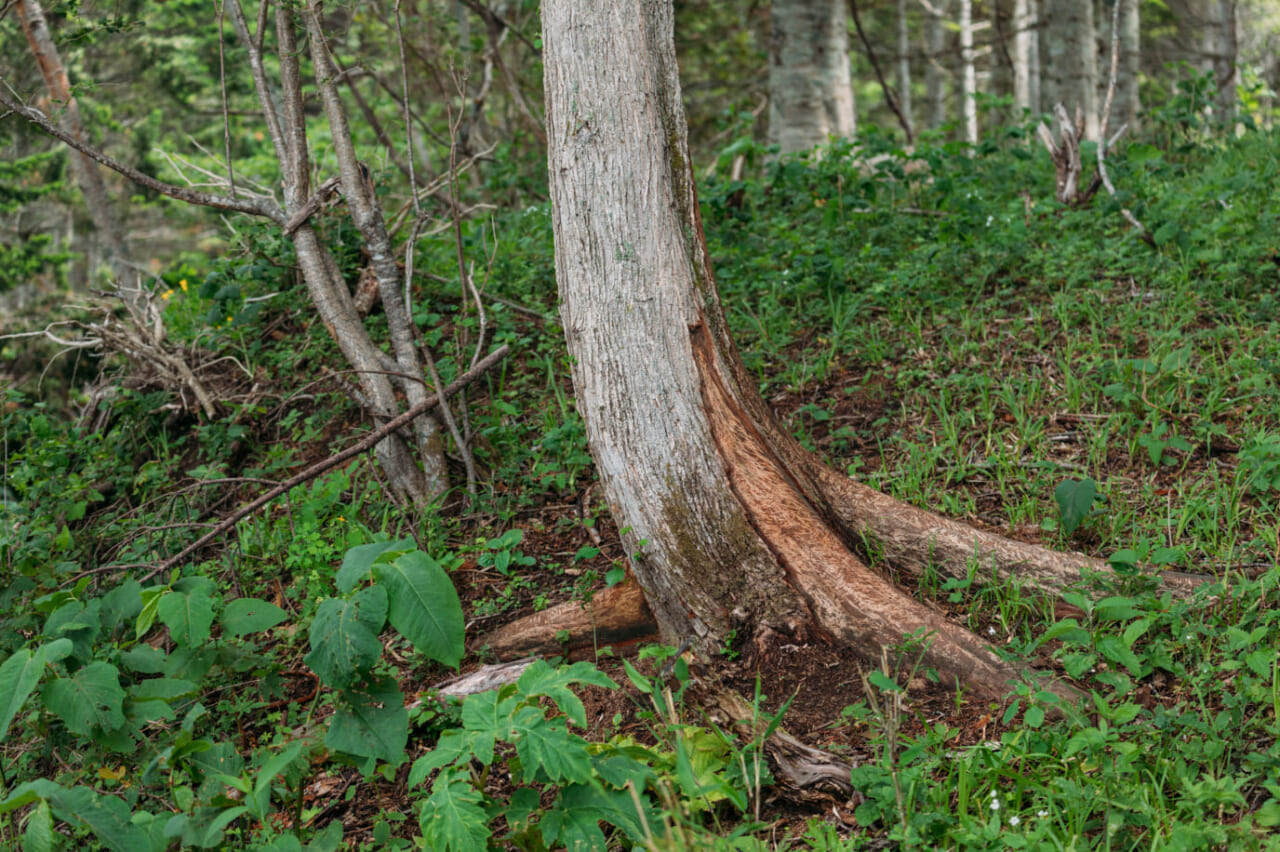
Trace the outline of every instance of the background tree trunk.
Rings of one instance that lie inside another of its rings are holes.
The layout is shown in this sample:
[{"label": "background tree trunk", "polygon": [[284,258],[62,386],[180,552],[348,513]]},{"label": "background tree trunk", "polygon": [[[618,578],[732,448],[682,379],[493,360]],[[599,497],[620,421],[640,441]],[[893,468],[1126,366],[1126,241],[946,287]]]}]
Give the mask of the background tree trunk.
[{"label": "background tree trunk", "polygon": [[915,123],[912,113],[912,79],[910,63],[910,55],[909,22],[907,14],[907,0],[897,0],[896,13],[897,59],[897,96],[902,117],[908,124],[907,134],[913,138]]},{"label": "background tree trunk", "polygon": [[1082,110],[1085,120],[1085,136],[1096,139],[1098,126],[1097,57],[1092,0],[1045,0],[1042,65],[1043,107],[1048,108],[1059,102],[1063,103],[1069,114],[1074,115],[1077,108]]},{"label": "background tree trunk", "polygon": [[[702,234],[680,98],[669,0],[549,0],[543,8],[545,79],[549,119],[549,158],[556,267],[577,400],[607,501],[633,557],[632,569],[668,642],[688,638],[707,653],[734,630],[751,636],[753,652],[766,655],[776,642],[832,641],[869,660],[902,643],[904,634],[928,635],[925,665],[936,668],[947,683],[964,683],[983,697],[1000,697],[1019,670],[1000,660],[974,636],[918,602],[862,563],[853,551],[861,533],[854,504],[873,505],[875,499],[821,466],[770,413],[738,357],[726,327]],[[902,516],[885,518],[887,539],[907,528],[912,510],[880,496],[879,512]],[[982,547],[972,538],[959,547],[961,565]]]},{"label": "background tree trunk", "polygon": [[1011,53],[1014,105],[1016,111],[1029,110],[1033,113],[1038,112],[1038,105],[1032,95],[1032,43],[1037,34],[1034,28],[1034,0],[1015,0],[1012,21],[1013,32]]},{"label": "background tree trunk", "polygon": [[856,132],[855,109],[850,71],[847,19],[844,0],[775,0],[771,6],[769,142],[780,146],[782,154],[808,150],[827,141],[831,137],[850,137]]},{"label": "background tree trunk", "polygon": [[947,118],[946,103],[946,37],[945,18],[949,5],[949,0],[933,0],[925,5],[925,50],[926,124],[931,129],[936,129],[945,124]]},{"label": "background tree trunk", "polygon": [[[146,316],[142,305],[139,274],[129,265],[122,224],[109,196],[98,164],[86,155],[73,150],[68,152],[72,171],[111,269],[118,294],[130,307],[135,316]],[[75,138],[87,144],[89,140],[84,128],[77,103],[71,92],[69,77],[51,34],[42,8],[38,0],[17,0],[15,7],[29,45],[47,87],[52,108],[62,129]]]},{"label": "background tree trunk", "polygon": [[1113,0],[1120,4],[1118,31],[1119,52],[1115,95],[1110,125],[1114,132],[1123,123],[1129,123],[1129,134],[1136,132],[1140,107],[1139,89],[1140,53],[1140,31],[1139,0]]},{"label": "background tree trunk", "polygon": [[962,88],[962,96],[961,100],[965,142],[976,146],[978,139],[978,129],[976,99],[976,78],[972,8],[972,0],[959,0],[959,34],[961,50]]}]

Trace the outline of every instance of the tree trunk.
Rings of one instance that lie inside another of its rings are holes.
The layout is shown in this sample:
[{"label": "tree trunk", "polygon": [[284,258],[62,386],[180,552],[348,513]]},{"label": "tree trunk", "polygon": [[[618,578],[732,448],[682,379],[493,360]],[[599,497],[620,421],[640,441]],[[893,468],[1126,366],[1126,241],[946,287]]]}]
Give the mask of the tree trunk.
[{"label": "tree trunk", "polygon": [[896,15],[897,59],[897,95],[902,119],[907,123],[906,134],[914,139],[914,120],[912,114],[912,81],[910,63],[910,44],[907,11],[907,0],[897,0]]},{"label": "tree trunk", "polygon": [[945,17],[950,0],[934,0],[925,5],[925,53],[926,57],[925,82],[927,109],[927,126],[931,129],[940,128],[946,121],[946,80],[948,73],[945,64],[946,38]]},{"label": "tree trunk", "polygon": [[[905,633],[927,635],[925,664],[984,698],[999,698],[1021,671],[998,658],[978,639],[867,568],[854,552],[872,510],[881,540],[911,542],[927,561],[934,544],[961,528],[899,504],[830,471],[799,445],[769,411],[737,354],[725,323],[703,237],[688,149],[674,51],[670,0],[548,0],[542,9],[556,267],[577,401],[606,498],[633,558],[633,569],[664,637],[674,643],[686,638],[708,653],[733,632],[750,634],[758,650],[779,642],[836,642],[870,661],[902,644]],[[1024,545],[1007,544],[1021,550],[1017,558],[1060,579],[1092,561],[1057,557]],[[959,570],[982,547],[973,531],[937,561],[959,554]]]},{"label": "tree trunk", "polygon": [[1098,126],[1097,57],[1092,0],[1045,0],[1042,79],[1045,108],[1061,102],[1072,116],[1080,108],[1085,118],[1085,133],[1088,138],[1096,138]]},{"label": "tree trunk", "polygon": [[1140,50],[1140,33],[1139,0],[1113,0],[1119,4],[1118,41],[1119,52],[1115,94],[1110,125],[1114,129],[1127,122],[1131,137],[1138,129],[1137,125],[1140,106],[1139,92]]},{"label": "tree trunk", "polygon": [[779,145],[782,154],[804,151],[825,143],[832,137],[850,137],[856,132],[854,100],[850,72],[847,21],[844,0],[775,0],[771,6],[772,33],[770,47],[770,109],[769,142]]},{"label": "tree trunk", "polygon": [[[139,275],[129,264],[122,225],[108,195],[98,164],[87,156],[73,150],[68,154],[72,171],[111,268],[117,292],[136,316],[145,316],[141,306]],[[39,0],[17,0],[15,7],[29,45],[47,87],[50,101],[58,111],[58,123],[64,131],[82,142],[88,142],[76,101],[72,95],[68,74],[50,32]]]},{"label": "tree trunk", "polygon": [[1015,0],[1012,23],[1013,33],[1011,57],[1012,63],[1013,91],[1015,112],[1029,111],[1036,112],[1036,107],[1032,99],[1031,78],[1031,43],[1036,34],[1033,28],[1033,0]]},{"label": "tree trunk", "polygon": [[976,76],[974,50],[974,38],[972,14],[972,0],[959,0],[959,31],[961,50],[962,84],[962,111],[965,141],[975,147],[978,140],[978,132],[976,98]]},{"label": "tree trunk", "polygon": [[1237,104],[1237,87],[1240,81],[1238,62],[1238,50],[1239,32],[1237,0],[1217,0],[1215,6],[1214,25],[1209,29],[1214,39],[1211,52],[1212,62],[1217,88],[1217,109],[1224,120],[1234,118]]}]

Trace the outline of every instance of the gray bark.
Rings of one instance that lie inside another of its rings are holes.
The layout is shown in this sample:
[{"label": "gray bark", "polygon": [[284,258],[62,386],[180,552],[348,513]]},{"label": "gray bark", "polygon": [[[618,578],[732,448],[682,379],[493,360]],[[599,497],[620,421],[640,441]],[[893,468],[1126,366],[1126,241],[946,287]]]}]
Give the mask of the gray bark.
[{"label": "gray bark", "polygon": [[1118,35],[1118,61],[1115,93],[1110,122],[1111,128],[1116,128],[1127,122],[1131,136],[1138,128],[1137,124],[1140,107],[1139,91],[1140,49],[1140,35],[1139,0],[1113,0],[1119,4]]},{"label": "gray bark", "polygon": [[[354,224],[362,235],[387,319],[391,345],[399,373],[410,378],[400,383],[410,408],[429,397],[428,389],[421,380],[424,370],[416,348],[413,330],[403,291],[404,284],[368,170],[358,161],[344,106],[339,95],[336,80],[338,72],[328,52],[321,25],[321,3],[312,2],[306,19],[313,65],[330,129],[331,140],[339,167],[344,197]],[[432,415],[424,414],[414,420],[414,431],[427,494],[433,498],[448,490],[447,468],[439,423]]]},{"label": "gray bark", "polygon": [[901,115],[909,126],[907,132],[909,136],[913,136],[914,120],[912,113],[912,93],[911,88],[912,80],[910,64],[910,44],[907,11],[907,0],[897,0],[896,15],[897,59],[897,93]]},{"label": "gray bark", "polygon": [[844,0],[774,0],[771,6],[772,33],[770,47],[770,107],[769,142],[780,146],[782,154],[808,150],[836,138],[852,136],[856,131],[854,98],[851,81],[847,21]]},{"label": "gray bark", "polygon": [[1044,0],[1044,26],[1042,44],[1042,81],[1045,108],[1061,102],[1071,114],[1080,108],[1085,118],[1085,133],[1088,138],[1096,138],[1098,126],[1098,97],[1097,50],[1092,1],[1088,0]]},{"label": "gray bark", "polygon": [[925,4],[925,54],[926,124],[931,129],[937,129],[947,121],[946,102],[946,81],[948,74],[945,64],[946,37],[945,18],[950,0],[932,0]]},{"label": "gray bark", "polygon": [[1015,0],[1012,23],[1013,35],[1011,55],[1013,84],[1014,106],[1016,111],[1027,110],[1037,112],[1037,106],[1032,97],[1031,74],[1032,42],[1037,36],[1033,28],[1034,16],[1034,0]]}]

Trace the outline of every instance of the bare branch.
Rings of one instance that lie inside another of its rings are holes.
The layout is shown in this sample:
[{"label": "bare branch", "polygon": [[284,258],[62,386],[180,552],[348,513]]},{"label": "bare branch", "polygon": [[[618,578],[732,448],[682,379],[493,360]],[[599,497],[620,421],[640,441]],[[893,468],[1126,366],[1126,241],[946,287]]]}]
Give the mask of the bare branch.
[{"label": "bare branch", "polygon": [[137,184],[169,197],[192,204],[264,217],[280,223],[284,223],[284,214],[275,203],[265,199],[246,199],[210,194],[159,181],[133,168],[88,145],[62,130],[39,110],[17,102],[0,90],[0,105],[17,114],[49,135],[84,155],[122,175]]}]

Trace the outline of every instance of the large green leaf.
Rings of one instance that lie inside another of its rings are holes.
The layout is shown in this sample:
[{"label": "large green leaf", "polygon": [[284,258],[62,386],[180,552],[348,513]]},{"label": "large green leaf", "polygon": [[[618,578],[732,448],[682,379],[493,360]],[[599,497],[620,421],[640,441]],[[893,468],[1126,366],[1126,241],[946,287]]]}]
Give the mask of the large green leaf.
[{"label": "large green leaf", "polygon": [[146,832],[141,827],[131,823],[129,806],[122,800],[111,796],[98,796],[89,788],[77,787],[58,791],[49,800],[58,816],[69,821],[78,821],[86,824],[106,847],[117,852],[134,852],[150,849],[150,843]]},{"label": "large green leaf", "polygon": [[366,691],[342,693],[348,704],[333,715],[325,742],[330,749],[362,757],[374,757],[389,763],[397,763],[404,757],[408,736],[408,712],[404,705],[404,697],[392,679],[386,678],[374,682]]},{"label": "large green leaf", "polygon": [[46,684],[42,693],[42,701],[45,707],[64,721],[70,731],[83,736],[92,736],[96,731],[109,732],[118,729],[126,722],[121,708],[125,694],[120,685],[117,668],[107,663],[99,661],[90,664],[67,677],[54,679]]},{"label": "large green leaf", "polygon": [[1061,529],[1065,535],[1070,536],[1084,519],[1088,516],[1096,496],[1096,485],[1093,479],[1087,477],[1082,480],[1067,479],[1055,488],[1054,496],[1059,508]]},{"label": "large green leaf", "polygon": [[390,603],[389,620],[398,631],[411,641],[418,651],[456,669],[464,652],[464,619],[461,605],[452,581],[441,566],[420,550],[401,555],[395,562],[375,564],[373,569],[377,582],[387,589]]},{"label": "large green leaf", "polygon": [[43,647],[34,652],[24,648],[14,653],[0,667],[0,743],[7,738],[9,726],[38,684],[45,667],[44,652]]},{"label": "large green leaf", "polygon": [[[608,791],[593,785],[578,784],[566,787],[540,822],[544,839],[550,848],[565,848],[569,852],[588,852],[609,847],[599,826],[600,820],[619,829],[635,842],[640,843],[644,841],[644,830],[632,796],[628,791]],[[660,824],[660,816],[646,806],[643,816],[651,825]],[[648,804],[647,797],[643,797],[644,805]]]},{"label": "large green leaf", "polygon": [[585,727],[587,723],[585,709],[580,699],[568,687],[574,683],[583,683],[616,690],[617,684],[589,662],[582,661],[568,666],[554,667],[543,660],[536,660],[518,677],[517,686],[520,694],[527,697],[545,695],[553,699],[561,711],[580,727]]},{"label": "large green leaf", "polygon": [[287,619],[287,613],[282,609],[268,602],[252,598],[239,598],[227,604],[220,618],[224,632],[232,637],[269,629]]},{"label": "large green leaf", "polygon": [[474,758],[487,766],[493,762],[496,742],[509,739],[511,735],[512,713],[519,699],[513,697],[501,698],[501,690],[491,690],[469,696],[462,706],[462,719]]},{"label": "large green leaf", "polygon": [[540,708],[525,705],[513,715],[511,722],[517,752],[521,760],[525,781],[548,780],[555,782],[584,782],[592,778],[592,764],[588,751],[588,745],[584,739],[568,732],[564,718],[547,719]]},{"label": "large green leaf", "polygon": [[189,647],[198,647],[208,640],[213,619],[213,601],[202,589],[188,593],[172,591],[160,598],[157,608],[157,613],[161,621],[169,628],[171,637],[177,644]]},{"label": "large green leaf", "polygon": [[331,598],[322,602],[312,623],[310,634],[311,652],[303,659],[329,687],[345,688],[360,679],[380,658],[383,649],[377,636],[385,622],[388,603],[386,590],[376,585],[362,590],[350,599]]},{"label": "large green leaf", "polygon": [[387,559],[417,548],[412,538],[391,541],[375,542],[350,548],[347,552],[335,579],[336,586],[343,593],[350,592],[363,579],[370,578],[373,565],[378,561]]},{"label": "large green leaf", "polygon": [[487,824],[488,818],[481,806],[482,796],[469,784],[449,772],[438,777],[433,786],[432,794],[423,804],[419,813],[419,822],[427,848],[441,852],[466,852],[487,848],[487,841],[491,833]]}]

